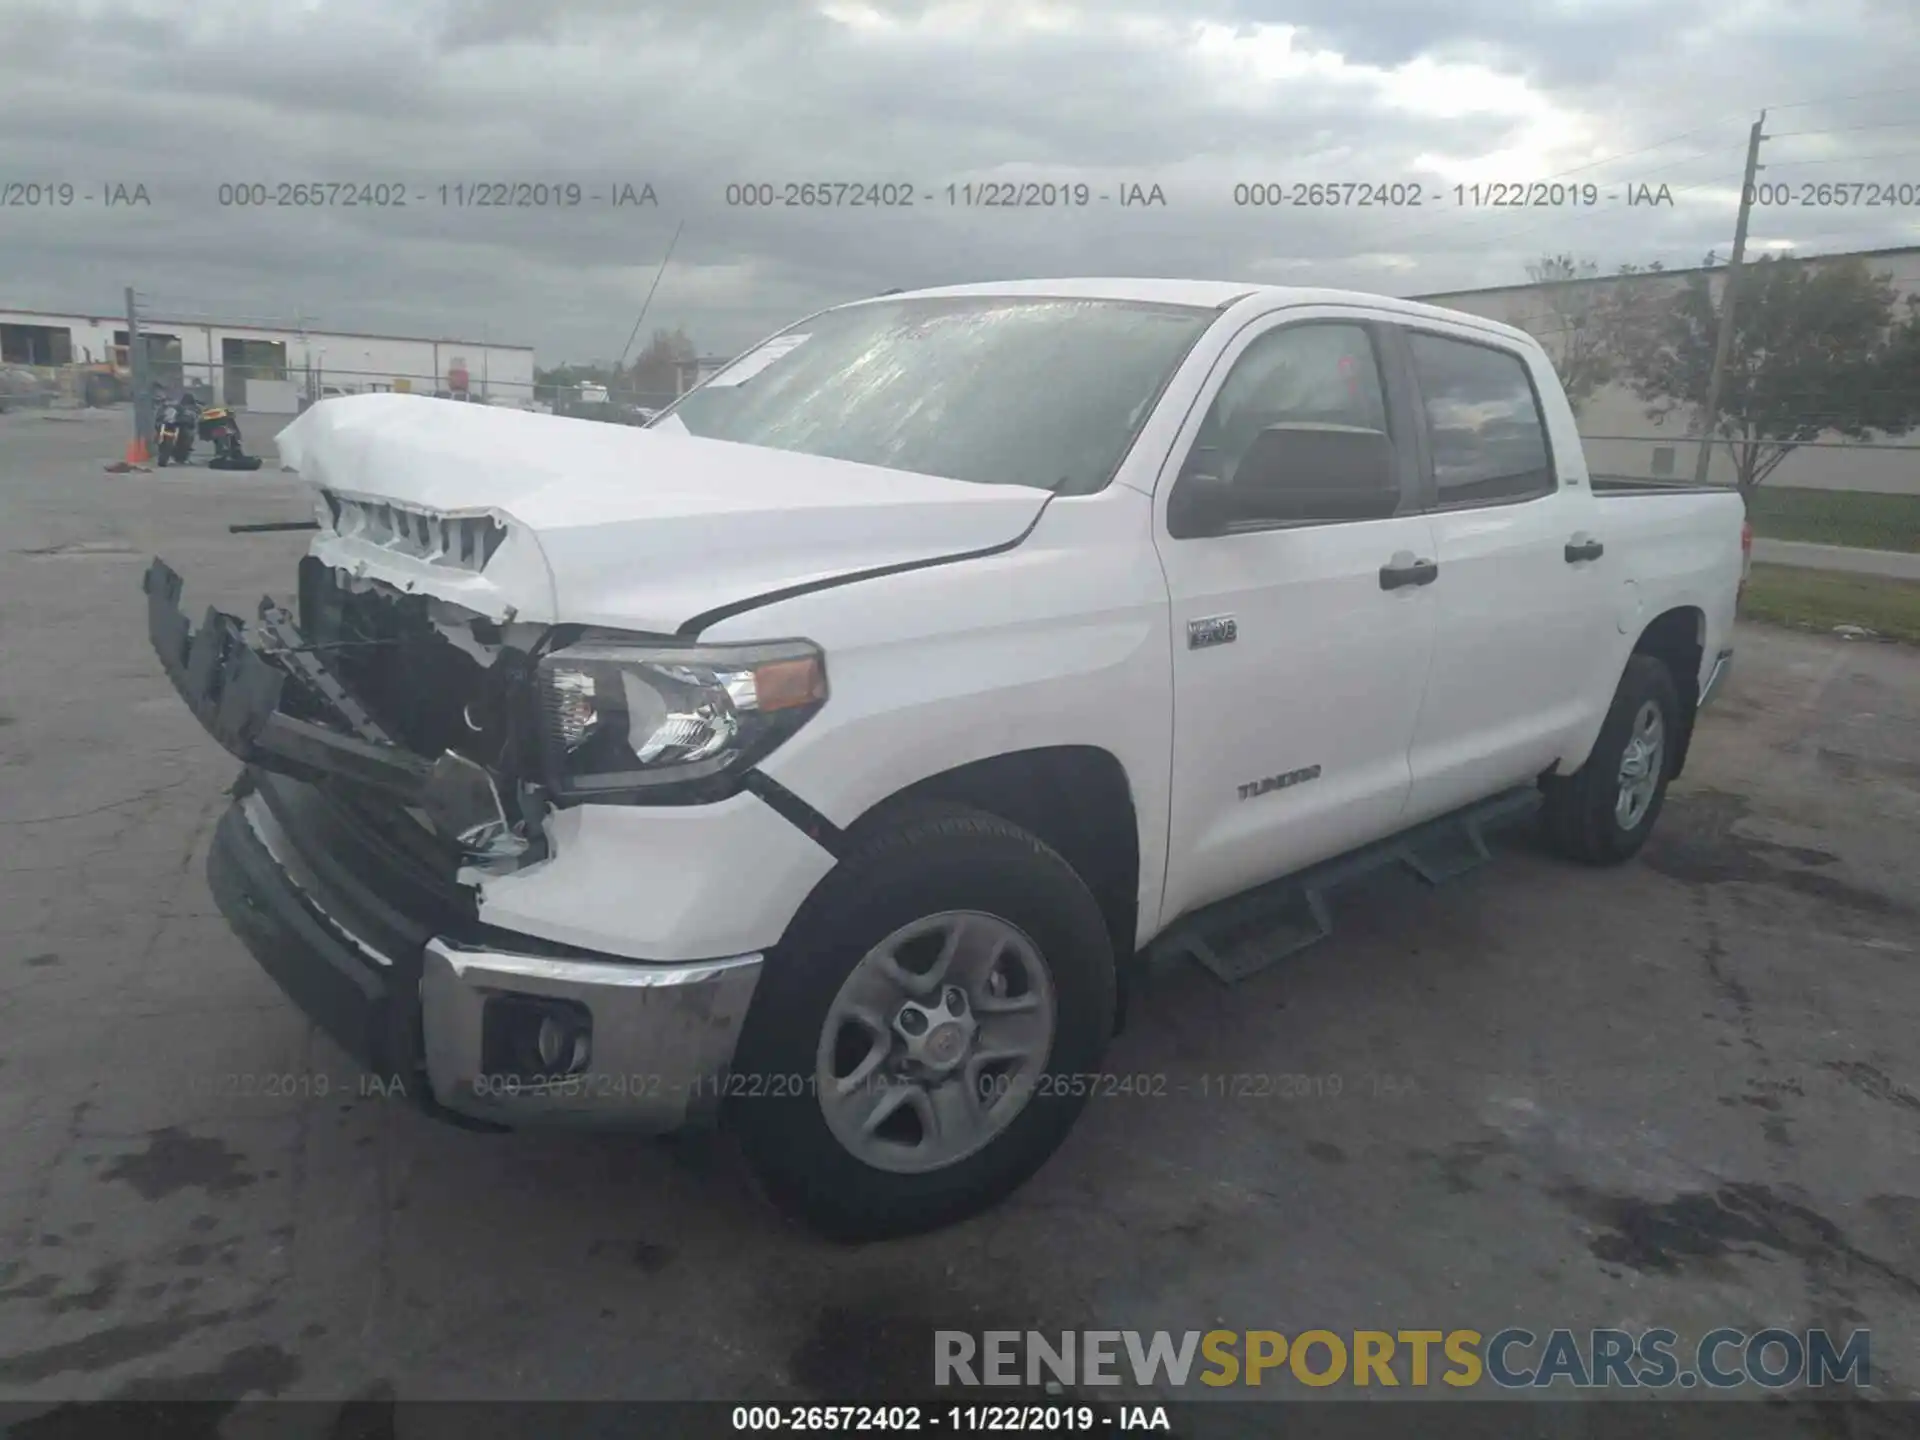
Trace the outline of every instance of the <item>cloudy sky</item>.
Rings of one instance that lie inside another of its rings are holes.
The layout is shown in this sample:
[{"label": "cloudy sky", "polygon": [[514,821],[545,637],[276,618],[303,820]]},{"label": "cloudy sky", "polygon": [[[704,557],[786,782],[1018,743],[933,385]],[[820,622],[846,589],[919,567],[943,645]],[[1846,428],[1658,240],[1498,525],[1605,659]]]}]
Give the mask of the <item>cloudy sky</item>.
[{"label": "cloudy sky", "polygon": [[[0,184],[72,186],[72,204],[36,204],[22,187],[0,209],[0,307],[99,310],[131,284],[162,314],[531,342],[542,364],[618,356],[659,273],[645,328],[684,325],[704,352],[730,353],[817,306],[886,289],[1013,276],[1143,273],[1338,285],[1406,295],[1523,281],[1528,261],[1561,250],[1602,263],[1692,264],[1730,240],[1748,124],[1770,107],[1765,180],[1793,187],[1861,181],[1905,188],[1906,207],[1793,205],[1757,210],[1752,243],[1807,253],[1920,243],[1920,6],[1906,0],[1119,0],[1104,4],[893,0],[133,0],[0,0]],[[728,188],[810,181],[905,186],[911,208],[729,205]],[[408,196],[405,208],[238,207],[236,185],[383,185]],[[1237,206],[1236,185],[1396,185],[1421,206]],[[949,203],[947,186],[1005,181],[1087,184],[1086,206],[990,208]],[[1598,205],[1516,209],[1461,203],[1455,188],[1550,181],[1597,186]],[[578,206],[475,208],[460,193],[497,180],[581,186]],[[113,185],[144,186],[149,204],[105,206]],[[1670,186],[1671,205],[1629,206],[1630,190]],[[1165,204],[1120,205],[1158,186]]]}]

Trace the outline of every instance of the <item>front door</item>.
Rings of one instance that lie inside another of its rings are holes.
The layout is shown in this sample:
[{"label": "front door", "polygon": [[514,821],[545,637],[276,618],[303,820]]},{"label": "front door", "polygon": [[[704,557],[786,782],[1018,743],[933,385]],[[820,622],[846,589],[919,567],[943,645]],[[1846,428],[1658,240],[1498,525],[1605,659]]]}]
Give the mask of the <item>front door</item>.
[{"label": "front door", "polygon": [[[1157,538],[1171,597],[1175,703],[1168,875],[1162,922],[1397,829],[1410,789],[1409,748],[1434,642],[1433,586],[1421,580],[1433,552],[1429,523],[1419,508],[1405,392],[1384,382],[1378,331],[1361,320],[1297,309],[1251,323],[1224,353],[1175,450],[1184,459],[1157,506]],[[1263,429],[1274,425],[1345,426],[1386,434],[1400,492],[1384,512],[1362,519],[1323,486],[1327,514],[1271,520],[1247,513],[1227,533],[1179,538],[1167,522],[1167,494],[1196,473],[1227,484]]]}]

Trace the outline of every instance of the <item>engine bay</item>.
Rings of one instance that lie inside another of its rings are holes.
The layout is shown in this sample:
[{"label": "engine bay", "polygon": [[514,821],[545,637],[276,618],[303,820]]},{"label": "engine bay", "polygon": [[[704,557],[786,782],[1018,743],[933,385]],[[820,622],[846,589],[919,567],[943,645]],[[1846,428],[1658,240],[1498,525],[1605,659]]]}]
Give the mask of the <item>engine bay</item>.
[{"label": "engine bay", "polygon": [[[535,758],[530,731],[532,658],[544,627],[500,624],[441,600],[402,592],[381,581],[348,577],[311,555],[299,562],[299,627],[307,643],[397,744],[429,758],[451,751],[475,761],[508,782],[531,773]],[[337,720],[322,696],[303,686],[287,694],[282,706],[310,705],[318,722]]]}]

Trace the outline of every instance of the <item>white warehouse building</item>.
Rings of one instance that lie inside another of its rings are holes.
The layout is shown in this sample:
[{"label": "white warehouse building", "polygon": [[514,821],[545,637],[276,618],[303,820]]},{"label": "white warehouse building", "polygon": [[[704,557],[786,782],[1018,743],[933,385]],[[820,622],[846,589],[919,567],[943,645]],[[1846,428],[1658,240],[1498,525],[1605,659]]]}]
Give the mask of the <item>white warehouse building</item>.
[{"label": "white warehouse building", "polygon": [[[192,384],[233,407],[271,413],[292,413],[305,402],[331,394],[389,391],[455,395],[513,405],[533,400],[534,354],[532,347],[489,341],[419,337],[182,319],[143,315],[139,321],[151,375],[171,390]],[[0,362],[52,371],[101,364],[127,368],[127,319],[110,311],[95,315],[0,309]]]}]

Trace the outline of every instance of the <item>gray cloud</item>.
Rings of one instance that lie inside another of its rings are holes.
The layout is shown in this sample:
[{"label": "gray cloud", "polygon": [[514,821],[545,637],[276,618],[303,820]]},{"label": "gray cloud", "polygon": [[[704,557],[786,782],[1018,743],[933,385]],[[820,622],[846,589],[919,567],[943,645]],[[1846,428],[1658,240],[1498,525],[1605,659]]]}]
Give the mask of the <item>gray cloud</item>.
[{"label": "gray cloud", "polygon": [[[813,6],[794,0],[716,0],[712,3],[308,0],[276,4],[0,0],[0,180],[145,183],[150,207],[0,208],[0,305],[111,307],[129,282],[167,310],[308,320],[340,328],[493,335],[535,343],[546,362],[616,353],[677,224],[685,228],[647,324],[685,325],[705,348],[731,350],[818,305],[899,285],[1070,273],[1196,274],[1415,293],[1523,280],[1527,260],[1562,249],[1602,261],[1693,263],[1729,237],[1745,127],[1759,106],[1890,91],[1777,113],[1767,157],[1778,180],[1920,180],[1920,93],[1902,58],[1920,52],[1920,13],[1903,0],[1727,8],[1704,0],[1414,4],[1411,0],[1145,0],[1116,7],[976,3],[976,25],[930,0]],[[1920,243],[1920,209],[1774,208],[1755,217],[1755,242],[1818,250]],[[1483,209],[1453,203],[1455,181],[1535,180],[1573,169],[1611,195],[1636,182],[1674,186],[1672,208]],[[945,204],[945,187],[972,177],[1084,182],[1097,194],[1159,184],[1165,208],[970,209]],[[909,183],[912,209],[760,209],[727,204],[729,184],[818,180]],[[399,184],[411,198],[405,209],[264,209],[220,204],[222,184],[308,180]],[[1236,207],[1236,181],[1420,182],[1419,209]],[[658,206],[504,210],[452,204],[459,187],[492,178],[581,185],[584,194],[652,183]]]}]

